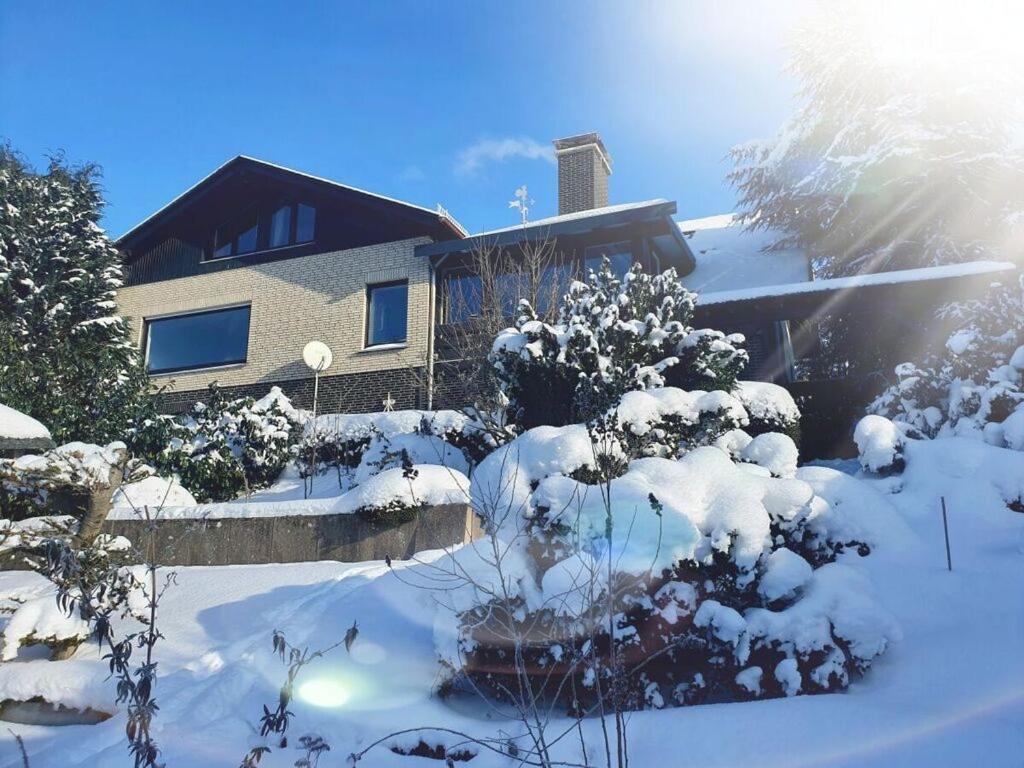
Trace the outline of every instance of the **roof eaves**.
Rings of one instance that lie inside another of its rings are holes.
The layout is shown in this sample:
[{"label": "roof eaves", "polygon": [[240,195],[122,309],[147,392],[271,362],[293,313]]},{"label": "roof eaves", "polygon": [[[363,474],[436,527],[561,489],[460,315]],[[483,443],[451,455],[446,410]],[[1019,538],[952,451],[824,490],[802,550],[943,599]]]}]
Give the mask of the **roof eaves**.
[{"label": "roof eaves", "polygon": [[[559,217],[527,224],[523,226],[489,231],[458,240],[446,241],[416,246],[415,255],[429,258],[449,253],[468,252],[481,247],[498,247],[522,241],[530,241],[549,237],[579,234],[603,227],[619,226],[664,217],[671,218],[677,208],[673,201],[657,200],[629,208],[610,211],[597,210],[594,215],[569,218],[559,221]],[[680,235],[680,242],[686,247]]]},{"label": "roof eaves", "polygon": [[446,210],[432,210],[425,207],[334,181],[246,155],[239,154],[221,165],[185,190],[155,212],[146,217],[116,239],[115,244],[120,245],[153,220],[161,216],[183,200],[196,190],[232,165],[241,161],[247,162],[302,177],[341,189],[410,208],[426,213],[437,218],[440,223],[448,224],[457,235],[465,238],[469,232]]}]

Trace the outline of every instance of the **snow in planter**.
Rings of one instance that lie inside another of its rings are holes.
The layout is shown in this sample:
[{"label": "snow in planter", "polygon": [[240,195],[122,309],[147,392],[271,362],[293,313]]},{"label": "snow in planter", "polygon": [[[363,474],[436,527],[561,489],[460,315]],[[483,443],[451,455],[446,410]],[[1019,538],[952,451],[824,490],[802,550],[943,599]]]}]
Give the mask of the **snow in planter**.
[{"label": "snow in planter", "polygon": [[[500,700],[510,689],[508,645],[522,645],[530,675],[540,687],[553,669],[574,681],[552,697],[571,712],[597,705],[601,686],[621,686],[624,706],[635,708],[840,690],[865,671],[900,633],[857,572],[831,563],[843,552],[867,554],[873,541],[872,528],[846,520],[859,504],[834,505],[797,476],[797,450],[789,436],[769,431],[752,438],[737,427],[750,419],[740,401],[724,392],[693,392],[666,388],[626,393],[601,422],[607,431],[583,424],[533,428],[484,459],[472,477],[473,504],[501,549],[530,564],[509,599],[485,599],[462,615],[461,672]],[[630,659],[648,659],[623,681],[614,670]],[[751,665],[785,674],[754,679]],[[542,626],[543,644],[530,639]],[[688,440],[672,439],[671,433],[688,433]],[[699,433],[691,428],[709,415]]]}]

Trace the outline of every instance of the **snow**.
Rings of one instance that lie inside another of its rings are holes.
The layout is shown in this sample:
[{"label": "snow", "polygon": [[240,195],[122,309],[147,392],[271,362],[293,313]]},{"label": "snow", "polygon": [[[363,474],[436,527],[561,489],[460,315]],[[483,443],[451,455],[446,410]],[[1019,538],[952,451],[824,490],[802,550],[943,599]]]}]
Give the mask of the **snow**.
[{"label": "snow", "polygon": [[903,434],[895,423],[884,417],[876,415],[867,415],[858,422],[854,432],[854,440],[857,445],[861,465],[869,471],[878,472],[891,468],[899,455],[904,439]]},{"label": "snow", "polygon": [[741,459],[763,467],[776,477],[784,478],[793,476],[797,468],[798,456],[798,450],[794,442],[788,435],[770,432],[758,435],[751,440],[742,450],[740,454]]},{"label": "snow", "polygon": [[[562,223],[596,216],[638,209],[668,202],[661,198],[644,201],[613,205],[589,209],[526,222],[525,227],[530,228],[543,228]],[[474,235],[474,237],[485,237],[502,233],[523,230],[524,224],[490,230]]]},{"label": "snow", "polygon": [[696,260],[696,269],[681,279],[688,288],[700,294],[752,288],[805,281],[810,277],[809,261],[805,253],[797,249],[764,251],[777,237],[777,233],[763,230],[747,231],[733,213],[677,222]]},{"label": "snow", "polygon": [[1017,269],[1011,262],[975,261],[939,266],[859,275],[848,277],[817,280],[739,289],[722,290],[700,293],[699,304],[706,305],[822,291],[836,292],[866,286],[896,284],[998,273]]},{"label": "snow", "polygon": [[[904,538],[882,541],[868,557],[846,556],[805,585],[805,597],[826,608],[861,656],[886,646],[886,654],[844,695],[812,696],[642,712],[629,716],[631,757],[635,765],[669,765],[683,743],[689,763],[713,765],[809,765],[929,768],[940,765],[1014,765],[1020,753],[1024,719],[1024,603],[1024,516],[1007,510],[1002,496],[1024,473],[1020,454],[968,440],[908,441],[900,492],[893,495],[893,479],[854,478],[824,467],[802,467],[797,476],[828,490],[856,518],[881,505],[877,532],[886,538],[899,526]],[[273,705],[286,670],[270,650],[270,629],[281,628],[292,642],[318,649],[335,641],[358,619],[360,633],[349,655],[341,648],[303,670],[297,682],[292,734],[323,734],[341,764],[345,755],[394,730],[415,727],[430,743],[454,744],[455,738],[429,729],[437,725],[485,737],[511,732],[515,724],[470,698],[445,700],[431,694],[441,673],[435,654],[438,628],[454,624],[449,608],[464,598],[423,589],[444,553],[423,553],[420,563],[303,564],[181,568],[161,607],[157,697],[160,707],[153,730],[167,764],[187,768],[237,764],[250,745],[263,702]],[[47,700],[117,713],[98,725],[67,727],[11,726],[24,740],[32,764],[112,768],[124,765],[124,713],[115,705],[113,684],[95,646],[83,646],[71,662],[22,661],[0,664],[0,698],[23,699],[41,692]],[[794,647],[813,647],[826,628],[795,613],[731,614],[705,609],[717,631],[741,643],[765,630],[786,635]],[[795,694],[801,681],[792,658],[768,668],[745,667],[736,682],[752,692],[777,679]],[[383,768],[404,768],[427,760],[398,756],[381,746],[360,764]],[[938,495],[948,496],[954,571],[947,573]],[[871,592],[900,629],[900,640],[887,620],[861,612],[857,596],[862,588]],[[480,749],[473,768],[504,768],[509,760]],[[578,741],[561,740],[554,751],[558,759],[579,762]],[[264,758],[268,766],[291,765],[300,753],[289,747]],[[10,759],[17,757],[12,734],[0,728],[0,752]],[[600,722],[588,719],[582,727],[589,745],[599,744]],[[2,572],[0,592],[11,582],[25,580],[25,574]],[[467,560],[488,543],[477,542],[458,551]]]},{"label": "snow", "polygon": [[430,411],[414,410],[402,410],[386,412],[355,414],[323,414],[317,417],[314,423],[307,424],[306,433],[314,430],[339,440],[348,440],[369,438],[375,435],[391,438],[397,435],[416,432],[426,422],[434,434],[441,434],[447,431],[462,431],[471,425],[471,420],[460,412],[449,410]]},{"label": "snow", "polygon": [[799,423],[800,417],[800,412],[791,394],[785,388],[769,382],[747,381],[737,381],[733,394],[740,402],[750,416],[759,419],[768,419]]},{"label": "snow", "polygon": [[781,548],[774,551],[766,558],[765,571],[758,588],[759,594],[768,601],[772,602],[791,595],[804,586],[811,577],[812,569],[805,559],[788,549]]},{"label": "snow", "polygon": [[35,419],[10,407],[0,403],[0,439],[16,439],[20,440],[41,439],[50,439],[50,432],[44,425]]},{"label": "snow", "polygon": [[16,658],[20,647],[31,643],[44,642],[49,643],[70,640],[84,640],[91,634],[88,623],[78,618],[77,614],[69,617],[58,607],[55,590],[51,589],[50,593],[28,600],[18,607],[6,623],[0,635],[2,646],[0,653],[0,661],[7,662]]},{"label": "snow", "polygon": [[[166,505],[158,513],[162,520],[252,518],[349,514],[364,508],[378,508],[394,502],[411,506],[467,503],[470,483],[465,474],[455,468],[437,465],[422,464],[413,466],[418,476],[411,480],[405,478],[401,467],[384,470],[355,487],[340,494],[336,491],[320,498],[287,498],[293,494],[282,494],[283,500],[259,501],[238,500],[230,502],[178,506]],[[132,506],[115,505],[107,518],[113,520],[135,519],[138,515]],[[151,498],[155,498],[158,494],[153,492]]]},{"label": "snow", "polygon": [[11,465],[14,471],[21,473],[38,474],[50,481],[80,481],[101,486],[109,483],[111,469],[122,462],[126,452],[126,445],[121,442],[113,442],[105,446],[75,441],[57,447],[41,455],[25,455],[14,459]]},{"label": "snow", "polygon": [[113,496],[112,505],[116,508],[127,508],[133,510],[141,510],[147,506],[151,511],[166,507],[187,507],[196,505],[196,501],[192,495],[175,480],[151,475],[138,481],[121,486]]},{"label": "snow", "polygon": [[385,470],[374,476],[339,498],[330,511],[347,515],[362,509],[380,509],[396,503],[409,507],[423,505],[466,504],[469,499],[468,491],[470,486],[468,478],[460,471],[448,467],[433,465],[415,465],[415,477],[407,479],[403,469],[399,467]]}]

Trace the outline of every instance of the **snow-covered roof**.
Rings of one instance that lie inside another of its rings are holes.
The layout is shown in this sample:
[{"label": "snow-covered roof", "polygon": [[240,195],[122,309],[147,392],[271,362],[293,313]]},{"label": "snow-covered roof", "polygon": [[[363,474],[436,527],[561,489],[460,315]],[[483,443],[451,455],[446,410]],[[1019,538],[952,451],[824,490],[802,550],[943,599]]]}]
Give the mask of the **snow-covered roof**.
[{"label": "snow-covered roof", "polygon": [[52,443],[49,430],[33,418],[6,406],[0,401],[0,450],[23,449],[35,449],[35,447],[45,447]]},{"label": "snow-covered roof", "polygon": [[677,222],[696,260],[696,269],[682,279],[687,288],[698,293],[718,292],[805,281],[811,276],[805,251],[794,249],[765,252],[765,248],[777,238],[777,233],[769,231],[746,231],[735,215],[730,213],[697,219]]},{"label": "snow-covered roof", "polygon": [[1016,266],[1009,262],[976,261],[940,266],[876,273],[839,278],[812,280],[776,285],[769,285],[737,290],[728,290],[699,294],[698,303],[702,305],[717,304],[778,296],[825,291],[832,292],[866,286],[908,283],[997,273],[1016,270]]},{"label": "snow-covered roof", "polygon": [[477,234],[483,237],[490,235],[519,230],[525,228],[547,227],[566,222],[606,214],[614,213],[643,208],[666,203],[666,199],[659,198],[649,200],[601,207],[535,220],[527,221],[525,225],[521,223],[517,225],[490,230]]}]

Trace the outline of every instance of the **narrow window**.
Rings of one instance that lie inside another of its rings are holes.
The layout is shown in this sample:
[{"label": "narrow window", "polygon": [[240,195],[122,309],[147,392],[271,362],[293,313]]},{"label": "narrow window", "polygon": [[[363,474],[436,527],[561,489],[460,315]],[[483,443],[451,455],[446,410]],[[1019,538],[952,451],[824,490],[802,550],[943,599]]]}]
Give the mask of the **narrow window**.
[{"label": "narrow window", "polygon": [[295,242],[302,243],[309,242],[314,240],[316,209],[312,206],[300,202],[297,206],[297,217]]},{"label": "narrow window", "polygon": [[367,287],[367,329],[366,346],[370,347],[383,344],[400,343],[406,341],[408,284],[404,281],[400,282],[371,285]]},{"label": "narrow window", "polygon": [[255,252],[259,246],[259,219],[257,210],[253,208],[237,219],[215,229],[212,253],[213,258],[221,258]]},{"label": "narrow window", "polygon": [[288,245],[291,240],[291,230],[292,208],[289,204],[277,209],[271,217],[270,228],[269,247],[273,248]]},{"label": "narrow window", "polygon": [[150,373],[165,373],[223,365],[242,363],[246,362],[251,307],[243,306],[146,320],[146,364]]},{"label": "narrow window", "polygon": [[633,256],[632,247],[629,241],[589,247],[585,251],[584,267],[587,274],[591,271],[598,272],[603,259],[608,258],[612,273],[621,280],[629,270],[633,263]]}]

